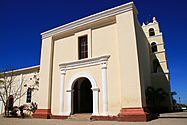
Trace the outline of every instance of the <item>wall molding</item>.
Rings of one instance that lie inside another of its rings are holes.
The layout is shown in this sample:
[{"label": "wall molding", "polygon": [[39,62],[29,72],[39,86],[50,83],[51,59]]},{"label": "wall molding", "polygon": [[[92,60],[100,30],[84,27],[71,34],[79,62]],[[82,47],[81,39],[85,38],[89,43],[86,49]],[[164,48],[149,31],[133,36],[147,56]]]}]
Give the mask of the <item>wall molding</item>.
[{"label": "wall molding", "polygon": [[59,66],[61,71],[69,70],[74,69],[85,67],[87,67],[101,64],[107,61],[108,61],[108,60],[110,56],[111,55],[104,55],[106,56],[102,56],[93,58],[89,58],[76,61],[65,63],[60,64]]}]

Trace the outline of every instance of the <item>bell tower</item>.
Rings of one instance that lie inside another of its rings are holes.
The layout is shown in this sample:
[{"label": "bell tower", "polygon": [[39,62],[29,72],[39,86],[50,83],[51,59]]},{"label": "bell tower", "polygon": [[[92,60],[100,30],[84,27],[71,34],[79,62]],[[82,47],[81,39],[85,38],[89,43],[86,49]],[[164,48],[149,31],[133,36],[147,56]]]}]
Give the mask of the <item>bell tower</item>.
[{"label": "bell tower", "polygon": [[165,111],[171,110],[172,106],[171,108],[172,102],[171,103],[170,84],[170,75],[168,67],[168,63],[165,46],[162,32],[160,30],[159,24],[156,19],[154,16],[152,22],[144,23],[143,22],[142,28],[149,42],[150,46],[151,72],[151,79],[152,87],[156,89],[161,88],[166,92],[168,93],[168,95],[164,101],[160,104],[163,108],[162,110],[167,110]]},{"label": "bell tower", "polygon": [[168,80],[168,81],[170,80],[170,76],[169,73],[167,57],[165,47],[162,31],[161,33],[160,29],[159,24],[156,19],[156,17],[153,17],[153,21],[148,23],[147,24],[143,23],[142,28],[150,44],[150,49],[152,64],[152,74],[155,74],[164,73]]}]

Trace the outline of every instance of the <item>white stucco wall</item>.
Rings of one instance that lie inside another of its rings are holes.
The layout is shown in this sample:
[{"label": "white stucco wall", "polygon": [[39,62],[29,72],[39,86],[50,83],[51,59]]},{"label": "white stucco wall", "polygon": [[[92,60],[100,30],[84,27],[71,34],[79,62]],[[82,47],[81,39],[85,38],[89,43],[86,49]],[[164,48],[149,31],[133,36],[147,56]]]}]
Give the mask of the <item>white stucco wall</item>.
[{"label": "white stucco wall", "polygon": [[[32,89],[33,85],[34,85],[34,89],[35,87],[36,89],[32,91],[31,102],[36,102],[38,105],[38,96],[39,98],[38,89],[39,88],[38,85],[35,85],[34,84],[35,82],[34,75],[36,75],[36,78],[39,78],[39,66],[34,66],[36,67],[31,67],[23,69],[15,70],[13,70],[14,74],[15,75],[11,76],[13,80],[12,83],[12,93],[16,93],[20,96],[18,100],[17,98],[17,102],[14,98],[15,103],[14,101],[14,106],[18,106],[18,107],[24,104],[31,104],[26,102],[27,96],[27,90],[30,86]],[[4,106],[1,100],[0,103],[0,113],[3,113],[4,111]],[[11,78],[7,76],[7,79]],[[4,91],[4,89],[1,90]],[[7,74],[8,76],[8,73]],[[19,92],[16,92],[17,91]],[[21,96],[22,95],[24,96]]]}]

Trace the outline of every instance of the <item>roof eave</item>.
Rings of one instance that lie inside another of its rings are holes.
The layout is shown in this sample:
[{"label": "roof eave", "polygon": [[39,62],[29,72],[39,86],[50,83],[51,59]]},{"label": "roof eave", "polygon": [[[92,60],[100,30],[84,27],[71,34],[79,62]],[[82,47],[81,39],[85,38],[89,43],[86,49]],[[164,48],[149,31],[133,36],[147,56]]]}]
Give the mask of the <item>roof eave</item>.
[{"label": "roof eave", "polygon": [[72,30],[73,30],[87,24],[89,24],[97,21],[100,20],[110,17],[126,12],[132,10],[137,14],[138,12],[133,2],[129,2],[129,3],[121,5],[122,6],[119,6],[103,11],[80,19],[64,25],[58,27],[47,31],[42,33],[41,32],[42,39],[56,35],[60,33],[66,32]]}]

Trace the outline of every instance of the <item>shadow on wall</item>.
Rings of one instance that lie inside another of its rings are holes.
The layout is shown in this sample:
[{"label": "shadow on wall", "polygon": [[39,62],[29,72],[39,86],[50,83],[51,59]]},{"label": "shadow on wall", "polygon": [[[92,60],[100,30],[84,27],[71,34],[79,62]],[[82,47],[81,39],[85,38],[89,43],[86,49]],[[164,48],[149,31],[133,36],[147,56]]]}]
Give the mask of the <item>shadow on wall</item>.
[{"label": "shadow on wall", "polygon": [[147,87],[146,90],[146,101],[148,106],[152,111],[153,112],[161,113],[166,112],[171,112],[172,110],[171,94],[170,85],[170,77],[169,72],[164,72],[164,70],[162,66],[161,67],[162,63],[165,63],[168,70],[168,68],[167,64],[168,63],[159,61],[159,60],[156,55],[157,54],[159,53],[157,49],[157,44],[153,42],[154,43],[149,43],[150,49],[151,58],[150,56],[151,62],[151,86]]}]

